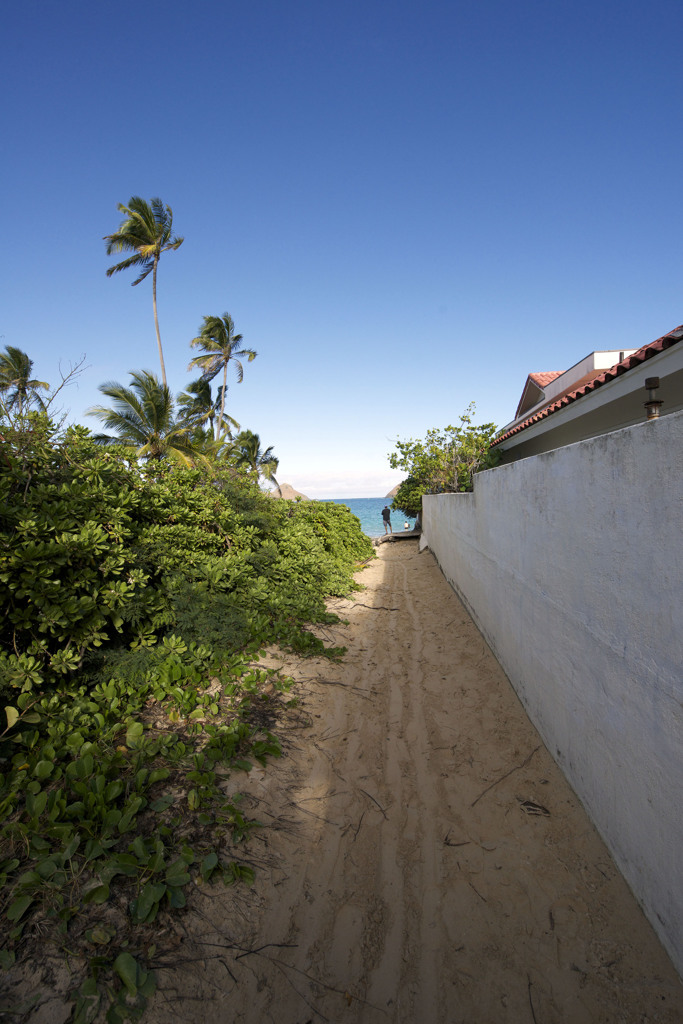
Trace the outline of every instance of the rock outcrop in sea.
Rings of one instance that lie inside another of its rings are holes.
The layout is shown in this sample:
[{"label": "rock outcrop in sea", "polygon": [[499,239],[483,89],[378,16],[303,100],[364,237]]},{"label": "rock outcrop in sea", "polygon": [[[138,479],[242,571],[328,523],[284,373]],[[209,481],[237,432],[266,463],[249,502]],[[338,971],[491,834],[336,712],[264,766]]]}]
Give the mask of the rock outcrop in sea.
[{"label": "rock outcrop in sea", "polygon": [[280,498],[280,497],[287,500],[293,500],[297,498],[300,498],[304,500],[310,500],[307,496],[295,490],[291,484],[287,483],[280,483],[280,492],[278,492],[277,488],[268,492],[271,497]]}]

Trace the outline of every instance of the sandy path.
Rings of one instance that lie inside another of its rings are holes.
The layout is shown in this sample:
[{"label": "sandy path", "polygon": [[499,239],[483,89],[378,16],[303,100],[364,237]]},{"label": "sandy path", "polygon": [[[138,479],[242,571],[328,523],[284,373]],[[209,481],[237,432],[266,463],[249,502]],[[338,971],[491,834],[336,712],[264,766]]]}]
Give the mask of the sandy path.
[{"label": "sandy path", "polygon": [[683,988],[602,843],[536,733],[490,651],[429,555],[411,541],[381,546],[378,559],[360,577],[368,590],[333,607],[350,621],[328,637],[349,647],[344,663],[286,662],[303,702],[286,740],[286,757],[239,782],[252,813],[266,824],[246,850],[258,866],[254,891],[209,889],[200,896],[199,915],[188,917],[174,970],[162,971],[151,1019],[161,1021],[303,1024],[308,1021],[383,1022],[554,1024],[605,1022],[677,1022],[683,1019]]}]

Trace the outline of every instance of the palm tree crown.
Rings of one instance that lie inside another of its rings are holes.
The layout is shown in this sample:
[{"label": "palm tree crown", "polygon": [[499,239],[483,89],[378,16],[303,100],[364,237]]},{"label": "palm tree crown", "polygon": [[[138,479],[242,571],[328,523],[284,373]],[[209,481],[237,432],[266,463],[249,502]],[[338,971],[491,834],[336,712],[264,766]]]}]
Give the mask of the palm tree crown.
[{"label": "palm tree crown", "polygon": [[120,271],[133,267],[141,272],[132,285],[137,285],[153,272],[153,309],[163,385],[167,383],[158,322],[156,292],[157,270],[161,252],[178,249],[185,239],[172,236],[172,210],[157,197],[148,202],[137,196],[132,196],[128,205],[118,204],[117,209],[126,216],[117,232],[104,237],[107,255],[125,252],[134,253],[123,261],[108,268],[106,272],[108,277]]},{"label": "palm tree crown", "polygon": [[117,382],[112,381],[102,384],[98,389],[105,395],[113,400],[113,407],[97,406],[87,410],[87,414],[100,418],[107,429],[116,433],[95,435],[95,441],[104,444],[122,444],[134,448],[138,458],[153,459],[165,458],[188,465],[193,463],[195,455],[188,433],[188,426],[176,423],[174,417],[173,398],[167,386],[161,383],[155,375],[148,371],[131,372],[131,386],[127,388]]},{"label": "palm tree crown", "polygon": [[235,367],[238,384],[243,381],[243,366],[240,360],[246,357],[250,362],[258,355],[254,350],[242,347],[243,335],[234,333],[234,323],[230,314],[226,312],[223,317],[213,316],[205,316],[198,336],[191,340],[190,347],[202,349],[202,353],[191,360],[188,369],[196,367],[202,370],[202,380],[211,381],[223,370],[223,381],[221,393],[220,412],[216,427],[217,440],[224,429],[225,407],[225,398],[227,390],[227,375],[228,365],[232,362]]},{"label": "palm tree crown", "polygon": [[[214,437],[214,423],[221,407],[223,388],[219,387],[217,395],[213,396],[210,381],[203,377],[188,384],[186,390],[177,396],[178,407],[181,420],[194,431],[199,430],[203,431],[208,423],[211,436]],[[228,426],[227,435],[228,439],[233,438],[229,430],[233,427],[239,430],[241,424],[225,413],[224,420]]]},{"label": "palm tree crown", "polygon": [[280,490],[279,485],[275,477],[275,473],[278,469],[279,461],[273,454],[273,446],[269,446],[266,450],[262,450],[259,435],[247,429],[236,436],[234,443],[234,452],[236,465],[246,469],[248,473],[257,479],[261,476],[274,484]]},{"label": "palm tree crown", "polygon": [[49,389],[49,385],[45,382],[31,378],[33,367],[33,362],[26,353],[15,347],[7,345],[4,353],[0,353],[0,401],[5,411],[16,410],[21,416],[26,406],[33,404],[40,409],[45,409],[44,403],[37,391]]}]

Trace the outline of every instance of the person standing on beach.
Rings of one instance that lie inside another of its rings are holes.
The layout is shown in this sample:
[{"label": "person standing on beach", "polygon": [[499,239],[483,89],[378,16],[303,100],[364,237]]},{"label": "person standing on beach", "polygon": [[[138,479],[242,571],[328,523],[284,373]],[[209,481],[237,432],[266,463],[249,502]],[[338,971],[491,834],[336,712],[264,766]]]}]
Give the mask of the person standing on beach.
[{"label": "person standing on beach", "polygon": [[393,533],[390,517],[390,510],[388,506],[389,505],[385,505],[382,511],[383,522],[384,522],[385,535],[388,533]]}]

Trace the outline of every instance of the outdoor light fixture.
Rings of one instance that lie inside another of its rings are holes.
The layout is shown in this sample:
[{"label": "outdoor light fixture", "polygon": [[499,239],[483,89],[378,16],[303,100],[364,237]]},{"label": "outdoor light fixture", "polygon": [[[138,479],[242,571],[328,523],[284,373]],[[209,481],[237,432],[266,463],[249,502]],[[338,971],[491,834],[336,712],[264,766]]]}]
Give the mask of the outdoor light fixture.
[{"label": "outdoor light fixture", "polygon": [[659,377],[652,377],[645,380],[645,388],[648,394],[648,399],[644,404],[647,414],[647,419],[651,420],[659,418],[660,412],[660,406],[664,403],[656,397],[656,392],[660,385],[660,381]]}]

